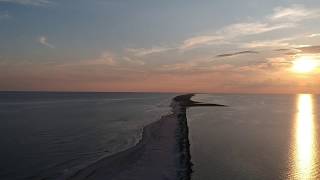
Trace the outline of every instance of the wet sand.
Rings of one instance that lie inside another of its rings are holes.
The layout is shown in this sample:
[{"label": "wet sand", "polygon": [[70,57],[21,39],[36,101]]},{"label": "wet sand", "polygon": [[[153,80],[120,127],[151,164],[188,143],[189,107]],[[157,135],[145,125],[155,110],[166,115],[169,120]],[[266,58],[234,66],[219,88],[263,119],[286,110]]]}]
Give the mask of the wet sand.
[{"label": "wet sand", "polygon": [[78,172],[68,179],[75,180],[151,180],[174,180],[178,179],[183,180],[189,180],[192,171],[191,166],[192,166],[189,147],[188,128],[186,114],[186,110],[188,107],[201,106],[224,106],[217,104],[208,104],[192,101],[191,98],[194,94],[186,94],[174,98],[171,105],[173,113],[163,116],[160,120],[145,127],[143,130],[142,138],[137,145],[129,149],[103,159]]}]

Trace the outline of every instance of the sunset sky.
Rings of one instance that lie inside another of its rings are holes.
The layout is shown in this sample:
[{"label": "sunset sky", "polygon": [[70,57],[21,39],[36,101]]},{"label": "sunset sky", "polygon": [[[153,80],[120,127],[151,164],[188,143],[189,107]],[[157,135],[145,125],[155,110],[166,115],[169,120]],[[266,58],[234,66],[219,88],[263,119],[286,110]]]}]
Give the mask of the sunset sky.
[{"label": "sunset sky", "polygon": [[[320,91],[320,0],[245,0],[241,1],[227,0],[101,0],[0,0],[0,90],[36,90],[59,91],[143,91],[166,92],[215,92],[238,93],[294,93],[309,92],[316,93]],[[312,66],[302,69],[298,67],[311,65],[308,61],[312,61]]]}]

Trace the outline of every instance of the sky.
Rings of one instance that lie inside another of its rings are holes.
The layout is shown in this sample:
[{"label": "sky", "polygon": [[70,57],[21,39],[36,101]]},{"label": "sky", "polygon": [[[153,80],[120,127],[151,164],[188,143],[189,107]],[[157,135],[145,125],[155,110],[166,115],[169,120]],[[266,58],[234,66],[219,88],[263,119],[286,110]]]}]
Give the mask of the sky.
[{"label": "sky", "polygon": [[[96,0],[0,0],[0,91],[81,91],[192,92],[251,93],[317,93],[320,89],[320,0],[245,0],[241,1],[223,0]],[[312,60],[319,64],[311,72],[303,73],[292,70],[294,62],[299,58]]]}]

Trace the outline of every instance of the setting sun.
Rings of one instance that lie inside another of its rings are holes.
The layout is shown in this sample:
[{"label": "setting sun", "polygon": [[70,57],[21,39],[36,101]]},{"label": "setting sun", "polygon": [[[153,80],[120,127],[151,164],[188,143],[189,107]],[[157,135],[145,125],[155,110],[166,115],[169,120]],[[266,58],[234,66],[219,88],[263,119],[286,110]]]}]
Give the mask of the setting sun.
[{"label": "setting sun", "polygon": [[294,72],[302,73],[306,73],[314,71],[318,66],[319,65],[316,60],[317,59],[315,59],[311,57],[300,57],[296,59],[293,62],[293,66],[292,68]]},{"label": "setting sun", "polygon": [[314,71],[318,66],[320,64],[314,58],[310,57],[300,57],[296,59],[293,62],[292,70],[295,72],[302,73],[306,73]]}]

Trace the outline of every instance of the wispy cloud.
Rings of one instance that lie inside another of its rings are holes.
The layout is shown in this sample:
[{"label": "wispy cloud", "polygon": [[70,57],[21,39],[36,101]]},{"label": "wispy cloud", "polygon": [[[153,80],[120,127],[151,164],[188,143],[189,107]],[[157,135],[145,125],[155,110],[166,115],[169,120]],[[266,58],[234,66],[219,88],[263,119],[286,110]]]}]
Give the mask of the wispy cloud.
[{"label": "wispy cloud", "polygon": [[195,48],[203,46],[218,44],[224,44],[228,43],[234,39],[246,36],[260,34],[272,31],[277,30],[294,27],[295,25],[291,23],[287,23],[273,24],[265,22],[264,23],[260,22],[244,22],[242,23],[237,23],[229,25],[217,31],[211,35],[207,35],[195,36],[185,40],[179,48],[179,49],[184,50]]},{"label": "wispy cloud", "polygon": [[23,5],[38,6],[48,6],[53,4],[54,3],[48,0],[0,0],[0,4],[1,2],[4,3],[9,3]]},{"label": "wispy cloud", "polygon": [[302,52],[300,53],[308,53],[315,54],[320,53],[320,45],[315,45],[317,46],[310,46],[298,48],[295,48],[300,51]]},{"label": "wispy cloud", "polygon": [[103,52],[100,57],[94,60],[88,62],[92,65],[107,65],[112,66],[116,65],[116,63],[115,58],[113,54],[109,52]]},{"label": "wispy cloud", "polygon": [[169,64],[163,65],[158,68],[159,71],[166,72],[177,72],[188,71],[190,72],[191,70],[196,68],[197,67],[197,63],[191,62],[187,62],[189,63],[183,63]]},{"label": "wispy cloud", "polygon": [[317,9],[308,9],[306,8],[302,5],[293,5],[289,7],[278,7],[274,9],[274,14],[273,14],[270,16],[268,18],[273,21],[293,21],[295,22],[303,20],[308,19],[319,17],[320,13],[319,15],[320,11]]},{"label": "wispy cloud", "polygon": [[51,48],[55,48],[56,47],[52,44],[48,42],[47,37],[43,36],[40,36],[37,40],[39,43],[47,47]]},{"label": "wispy cloud", "polygon": [[192,37],[188,39],[185,40],[179,48],[180,50],[184,50],[192,48],[203,45],[210,45],[220,43],[226,39],[223,36],[213,35],[212,36],[208,35],[206,36],[198,36]]},{"label": "wispy cloud", "polygon": [[143,60],[137,59],[132,58],[127,56],[123,56],[122,59],[126,62],[130,64],[138,65],[141,66],[145,65],[145,62]]},{"label": "wispy cloud", "polygon": [[245,54],[257,54],[260,52],[256,51],[252,51],[248,50],[249,51],[242,51],[231,53],[220,54],[215,57],[228,57],[240,55]]},{"label": "wispy cloud", "polygon": [[104,51],[98,56],[94,58],[90,59],[81,60],[73,62],[68,62],[60,64],[59,64],[56,66],[63,67],[101,67],[113,67],[118,65],[118,63],[114,54],[109,51]]},{"label": "wispy cloud", "polygon": [[278,48],[280,49],[276,49],[273,51],[279,52],[283,52],[290,51],[292,49],[284,48]]},{"label": "wispy cloud", "polygon": [[311,38],[316,37],[320,37],[320,33],[314,33],[307,36]]},{"label": "wispy cloud", "polygon": [[284,48],[276,49],[273,51],[284,52],[285,52],[286,55],[290,55],[293,56],[299,54],[320,54],[320,45],[316,45],[312,46],[304,46],[300,47]]},{"label": "wispy cloud", "polygon": [[290,23],[274,24],[255,22],[248,22],[244,23],[237,23],[229,25],[223,28],[218,30],[211,35],[201,35],[192,37],[185,40],[179,45],[175,47],[164,47],[166,46],[149,48],[132,49],[128,49],[129,51],[134,53],[138,56],[143,56],[155,53],[165,52],[169,50],[179,50],[184,51],[205,46],[216,45],[226,44],[230,43],[233,39],[250,35],[266,33],[266,32],[293,27],[296,25]]},{"label": "wispy cloud", "polygon": [[[319,15],[318,10],[310,10],[296,5],[288,8],[276,8],[271,15],[267,15],[264,19],[246,22],[242,22],[231,24],[220,29],[211,34],[195,36],[185,40],[179,48],[182,49],[190,49],[207,45],[227,43],[231,41],[236,38],[240,38],[245,36],[256,35],[277,30],[292,28],[297,26],[296,22],[299,20],[300,21],[305,19],[317,17]],[[277,20],[288,18],[295,18],[295,21],[279,21]]]},{"label": "wispy cloud", "polygon": [[294,24],[290,23],[272,24],[268,22],[247,22],[243,23],[238,23],[230,25],[223,29],[222,29],[220,33],[227,35],[229,37],[244,36],[257,34],[261,34],[263,33],[272,31],[282,29],[293,27],[295,26]]},{"label": "wispy cloud", "polygon": [[[175,47],[160,47],[148,49],[137,49],[137,54],[141,56],[147,55],[153,53],[158,53],[163,52],[174,49],[183,51],[201,47],[205,46],[227,44],[232,44],[236,39],[240,39],[248,36],[257,35],[273,31],[293,28],[298,26],[300,21],[313,18],[319,17],[320,14],[318,9],[310,9],[305,7],[301,5],[292,5],[288,7],[278,7],[274,9],[272,13],[259,20],[255,20],[243,22],[240,22],[228,25],[219,29],[214,32],[207,34],[203,34],[191,37],[186,39],[179,45]],[[270,40],[255,42],[241,43],[242,46],[248,48],[278,46],[288,46],[289,44],[286,39],[280,39],[276,40]],[[313,34],[312,37],[320,36],[317,34]]]},{"label": "wispy cloud", "polygon": [[155,53],[159,53],[173,49],[173,48],[166,47],[162,47],[158,46],[159,47],[143,48],[136,48],[138,49],[133,48],[129,48],[126,50],[130,53],[132,53],[136,56],[145,56],[150,55]]},{"label": "wispy cloud", "polygon": [[242,43],[241,46],[241,47],[246,48],[263,48],[270,47],[275,48],[286,47],[290,46],[289,40],[290,41],[298,37],[292,37],[290,38],[285,38],[270,40],[255,41]]}]

